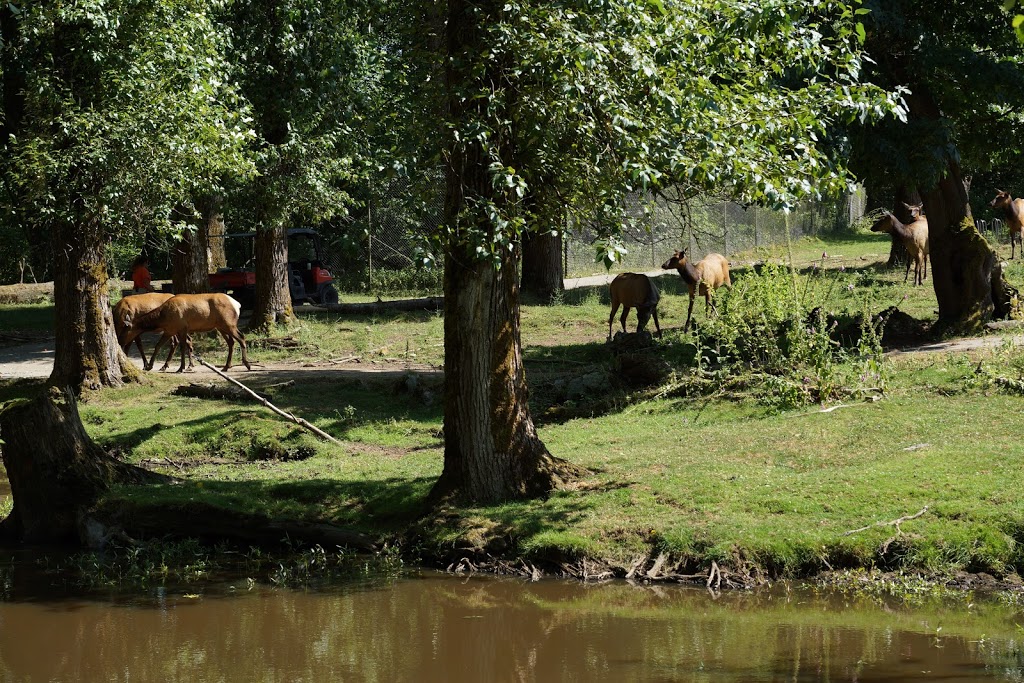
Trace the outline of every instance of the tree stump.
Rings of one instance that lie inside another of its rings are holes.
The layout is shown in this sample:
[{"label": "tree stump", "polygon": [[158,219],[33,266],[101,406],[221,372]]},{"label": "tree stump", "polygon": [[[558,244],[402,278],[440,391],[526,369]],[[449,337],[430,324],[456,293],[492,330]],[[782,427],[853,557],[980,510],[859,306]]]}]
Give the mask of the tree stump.
[{"label": "tree stump", "polygon": [[82,424],[73,393],[52,387],[47,393],[34,399],[15,402],[0,412],[0,436],[3,462],[10,482],[14,505],[12,512],[0,525],[0,541],[20,543],[76,543],[85,537],[81,529],[86,512],[113,483],[142,483],[167,480],[161,476],[116,460],[90,439]]}]

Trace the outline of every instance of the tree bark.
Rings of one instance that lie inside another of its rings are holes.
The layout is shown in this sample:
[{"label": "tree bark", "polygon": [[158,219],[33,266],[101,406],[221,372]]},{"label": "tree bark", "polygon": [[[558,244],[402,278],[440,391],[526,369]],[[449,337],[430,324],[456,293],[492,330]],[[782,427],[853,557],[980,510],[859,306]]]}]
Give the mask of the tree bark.
[{"label": "tree bark", "polygon": [[77,223],[58,221],[51,233],[54,266],[55,336],[55,358],[49,384],[58,387],[72,387],[77,391],[122,385],[126,381],[137,381],[141,374],[127,359],[117,344],[108,293],[108,277],[105,259],[105,239],[98,219],[90,216]]},{"label": "tree bark", "polygon": [[14,506],[12,512],[0,525],[0,539],[17,543],[36,543],[66,542],[84,539],[83,517],[112,483],[141,483],[165,478],[118,461],[106,453],[88,437],[81,422],[73,394],[53,387],[40,397],[11,404],[0,413],[0,433],[3,461],[10,483]]},{"label": "tree bark", "polygon": [[227,266],[225,250],[225,223],[222,211],[222,197],[215,195],[207,195],[200,198],[196,203],[201,217],[200,226],[203,241],[207,246],[207,263],[208,273],[213,273]]},{"label": "tree bark", "polygon": [[560,232],[527,232],[523,238],[522,278],[521,291],[548,301],[552,296],[564,290],[564,278],[562,254],[562,237]]},{"label": "tree bark", "polygon": [[[472,502],[487,503],[545,494],[574,470],[567,463],[552,456],[538,437],[527,403],[528,394],[522,356],[516,251],[506,242],[496,247],[498,263],[478,258],[475,251],[481,240],[495,241],[494,225],[483,212],[475,209],[477,199],[493,200],[500,206],[504,200],[493,187],[489,173],[490,159],[476,138],[452,141],[446,173],[445,222],[455,229],[445,245],[445,365],[444,470],[432,493],[433,497],[455,495]],[[500,82],[499,74],[473,72],[474,61],[485,48],[481,28],[489,18],[497,16],[502,3],[492,0],[470,3],[463,0],[449,0],[446,29],[448,109],[451,120],[457,124],[485,117],[483,98],[462,98],[461,91]]]},{"label": "tree bark", "polygon": [[194,294],[209,292],[209,269],[204,227],[195,217],[191,211],[180,211],[181,218],[187,217],[189,223],[195,225],[195,229],[184,232],[181,240],[176,243],[171,252],[172,268],[172,280],[175,294],[187,293]]},{"label": "tree bark", "polygon": [[943,330],[969,331],[978,329],[993,316],[996,300],[1000,294],[993,289],[1003,280],[993,276],[998,257],[975,227],[958,165],[951,159],[946,175],[932,188],[921,191],[928,220],[930,255],[934,288],[939,307],[939,328]]},{"label": "tree bark", "polygon": [[283,221],[275,221],[258,230],[255,239],[256,295],[255,307],[249,325],[249,330],[264,330],[276,324],[286,324],[293,320],[294,316],[288,284],[287,232]]}]

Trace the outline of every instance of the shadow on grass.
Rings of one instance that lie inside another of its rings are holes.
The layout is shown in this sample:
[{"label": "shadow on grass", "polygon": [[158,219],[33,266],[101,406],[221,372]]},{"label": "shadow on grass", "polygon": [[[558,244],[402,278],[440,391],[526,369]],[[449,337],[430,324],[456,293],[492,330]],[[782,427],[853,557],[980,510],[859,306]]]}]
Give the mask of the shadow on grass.
[{"label": "shadow on grass", "polygon": [[50,331],[54,330],[55,310],[53,303],[41,303],[39,304],[10,304],[0,305],[0,329],[7,332],[22,331]]}]

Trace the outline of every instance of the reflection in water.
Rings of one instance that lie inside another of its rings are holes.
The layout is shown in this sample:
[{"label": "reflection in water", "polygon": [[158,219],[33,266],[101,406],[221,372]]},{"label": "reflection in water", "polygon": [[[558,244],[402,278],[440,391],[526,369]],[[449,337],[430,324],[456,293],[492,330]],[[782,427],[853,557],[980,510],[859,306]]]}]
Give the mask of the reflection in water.
[{"label": "reflection in water", "polygon": [[521,581],[427,575],[375,588],[351,588],[328,593],[262,589],[225,594],[208,589],[194,598],[161,589],[130,603],[65,600],[0,602],[0,681],[150,681],[225,682],[370,681],[805,681],[1022,680],[1015,640],[1016,610],[994,604],[950,607],[939,604],[915,610],[882,606],[868,599],[806,591],[725,594],[716,600],[703,591],[671,587],[591,586],[551,581],[528,584]]}]

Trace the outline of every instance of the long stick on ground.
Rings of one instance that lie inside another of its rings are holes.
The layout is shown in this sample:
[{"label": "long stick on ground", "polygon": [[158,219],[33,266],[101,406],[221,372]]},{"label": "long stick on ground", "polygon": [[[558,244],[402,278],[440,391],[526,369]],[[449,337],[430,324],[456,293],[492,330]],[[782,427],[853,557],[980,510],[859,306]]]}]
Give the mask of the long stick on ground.
[{"label": "long stick on ground", "polygon": [[201,358],[197,356],[196,359],[200,364],[210,369],[223,378],[242,389],[253,398],[274,412],[291,421],[314,433],[320,437],[332,443],[342,445],[339,441],[305,420],[280,409],[275,406],[268,400],[262,397],[240,382],[230,377],[212,365],[206,362]]}]

